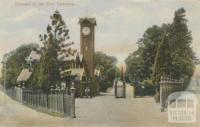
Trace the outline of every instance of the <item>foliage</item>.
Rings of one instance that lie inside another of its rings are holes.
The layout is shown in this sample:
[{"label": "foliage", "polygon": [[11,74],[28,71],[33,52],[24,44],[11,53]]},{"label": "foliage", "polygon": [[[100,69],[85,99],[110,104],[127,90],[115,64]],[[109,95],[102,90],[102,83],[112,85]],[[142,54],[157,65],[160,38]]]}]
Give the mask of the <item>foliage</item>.
[{"label": "foliage", "polygon": [[197,60],[191,47],[190,46],[192,42],[191,32],[187,29],[187,21],[185,17],[185,12],[184,8],[180,8],[175,12],[174,21],[170,24],[163,24],[161,27],[157,26],[153,26],[147,29],[144,34],[142,38],[138,42],[138,49],[134,52],[130,54],[126,60],[127,67],[126,78],[130,81],[137,82],[141,82],[145,80],[151,79],[151,83],[154,85],[158,84],[161,75],[163,74],[170,75],[178,79],[183,77],[187,83],[190,79],[194,71],[195,65]]},{"label": "foliage", "polygon": [[191,31],[189,31],[186,23],[187,23],[187,19],[185,17],[185,12],[184,8],[181,8],[176,11],[175,10],[175,15],[174,19],[170,33],[170,37],[169,37],[171,45],[171,50],[173,51],[171,55],[172,57],[172,65],[173,77],[180,78],[182,77],[188,80],[189,82],[191,75],[192,77],[195,67],[195,62],[198,61],[195,57],[195,55],[191,47],[190,46],[192,42],[192,40]]},{"label": "foliage", "polygon": [[33,76],[31,78],[31,82],[35,82],[33,83],[38,85],[35,87],[41,88],[44,90],[50,90],[50,85],[54,86],[59,83],[61,78],[59,69],[63,69],[62,65],[63,61],[61,59],[57,59],[60,54],[66,53],[64,57],[68,57],[68,54],[73,54],[74,52],[69,46],[74,43],[72,42],[68,42],[66,41],[70,38],[69,34],[69,30],[66,25],[62,17],[58,11],[54,11],[56,12],[51,16],[50,15],[51,21],[51,25],[48,25],[46,29],[47,33],[39,35],[40,40],[43,44],[40,62],[39,63],[35,65]]},{"label": "foliage", "polygon": [[165,74],[166,75],[171,75],[172,71],[171,69],[172,65],[170,64],[172,64],[171,53],[168,39],[168,35],[164,35],[160,45],[158,46],[157,50],[154,64],[154,68],[153,72],[152,81],[154,84],[158,84],[160,79],[161,75]]},{"label": "foliage", "polygon": [[[35,44],[30,43],[32,44],[23,45],[10,52],[9,53],[4,55],[4,57],[8,57],[6,64],[6,86],[7,88],[14,87],[16,84],[17,77],[18,77],[22,69],[28,67],[27,63],[26,62],[26,58],[30,53],[32,50],[38,48],[38,46],[39,45]],[[3,78],[4,80],[5,74],[5,70],[3,67],[2,72],[2,80]],[[3,84],[3,79],[2,81],[1,84]]]},{"label": "foliage", "polygon": [[153,66],[156,53],[158,46],[162,39],[164,29],[169,25],[164,24],[162,27],[159,27],[155,25],[151,27],[146,30],[143,36],[138,42],[138,48],[135,52],[131,53],[125,61],[127,66],[126,73],[126,80],[133,82],[141,82],[144,80],[151,78],[151,74],[153,73]]},{"label": "foliage", "polygon": [[96,68],[99,68],[101,72],[102,77],[102,81],[100,83],[100,90],[102,91],[106,91],[107,88],[112,86],[113,84],[113,80],[114,82],[115,77],[119,77],[119,70],[116,66],[117,59],[115,57],[111,56],[109,56],[101,52],[96,52],[95,56]]}]

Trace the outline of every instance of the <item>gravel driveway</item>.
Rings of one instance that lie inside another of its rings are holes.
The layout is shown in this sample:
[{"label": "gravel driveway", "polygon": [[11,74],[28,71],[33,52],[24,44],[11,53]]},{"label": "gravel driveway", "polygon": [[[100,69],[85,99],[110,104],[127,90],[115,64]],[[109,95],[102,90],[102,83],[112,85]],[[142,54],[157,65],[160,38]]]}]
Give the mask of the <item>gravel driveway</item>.
[{"label": "gravel driveway", "polygon": [[168,123],[167,118],[167,112],[163,112],[161,113],[159,109],[159,105],[155,103],[153,97],[133,98],[132,95],[132,87],[127,84],[126,92],[127,90],[127,99],[115,99],[113,95],[113,89],[111,88],[108,93],[102,95],[91,99],[84,98],[82,99],[76,99],[76,119],[64,118],[55,117],[42,113],[38,112],[27,107],[15,101],[14,101],[7,97],[6,100],[6,105],[3,104],[2,92],[0,92],[0,127],[199,127],[200,119],[194,124],[172,124]]}]

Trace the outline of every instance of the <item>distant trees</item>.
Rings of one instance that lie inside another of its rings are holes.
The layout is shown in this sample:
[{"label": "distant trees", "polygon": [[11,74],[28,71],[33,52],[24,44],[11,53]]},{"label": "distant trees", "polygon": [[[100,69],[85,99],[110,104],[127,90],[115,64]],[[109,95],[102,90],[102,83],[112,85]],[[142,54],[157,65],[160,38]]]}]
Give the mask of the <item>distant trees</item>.
[{"label": "distant trees", "polygon": [[126,78],[131,81],[140,82],[147,82],[154,85],[158,84],[161,75],[163,74],[170,75],[176,78],[184,78],[187,83],[190,79],[194,71],[196,58],[194,52],[190,46],[192,42],[191,32],[187,29],[187,20],[185,17],[185,12],[184,8],[179,8],[175,13],[173,23],[169,24],[164,24],[160,27],[155,25],[151,27],[146,30],[143,36],[138,42],[138,49],[130,55],[126,60],[127,67]]},{"label": "distant trees", "polygon": [[155,25],[147,29],[143,35],[143,36],[138,42],[138,48],[135,52],[131,53],[125,61],[126,65],[127,65],[126,74],[126,80],[137,82],[142,82],[145,80],[149,80],[151,79],[151,75],[153,71],[153,67],[154,61],[156,55],[156,51],[160,42],[161,42],[163,33],[164,33],[164,25],[163,27],[159,27]]},{"label": "distant trees", "polygon": [[114,82],[115,77],[119,77],[119,70],[116,65],[117,61],[117,59],[113,56],[109,56],[102,52],[96,52],[95,56],[96,68],[99,68],[101,72],[102,77],[102,81],[100,83],[100,91],[106,91],[107,88],[112,86],[113,84],[113,80]]},{"label": "distant trees", "polygon": [[[16,81],[22,69],[28,67],[28,65],[26,61],[26,57],[30,54],[31,51],[39,47],[38,46],[37,44],[34,44],[30,43],[32,44],[23,45],[10,52],[7,54],[4,55],[5,58],[5,55],[9,56],[8,57],[8,59],[6,63],[6,86],[7,88],[14,87],[16,85]],[[3,80],[5,76],[4,74],[5,69],[3,67],[2,70],[2,77],[1,84],[3,84]]]}]

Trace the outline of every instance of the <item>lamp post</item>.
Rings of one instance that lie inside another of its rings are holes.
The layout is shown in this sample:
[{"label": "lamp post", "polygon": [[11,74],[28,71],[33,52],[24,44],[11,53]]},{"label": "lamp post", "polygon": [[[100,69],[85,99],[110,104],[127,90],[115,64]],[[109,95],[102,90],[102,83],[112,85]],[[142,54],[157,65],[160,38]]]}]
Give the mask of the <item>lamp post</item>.
[{"label": "lamp post", "polygon": [[70,89],[72,99],[71,108],[71,117],[74,118],[76,117],[75,112],[75,89],[76,91],[74,84],[74,83],[73,81]]},{"label": "lamp post", "polygon": [[3,58],[2,62],[4,71],[4,90],[3,88],[4,94],[4,104],[6,104],[6,94],[5,96],[6,92],[6,67],[7,69],[6,65],[8,57],[6,54]]}]

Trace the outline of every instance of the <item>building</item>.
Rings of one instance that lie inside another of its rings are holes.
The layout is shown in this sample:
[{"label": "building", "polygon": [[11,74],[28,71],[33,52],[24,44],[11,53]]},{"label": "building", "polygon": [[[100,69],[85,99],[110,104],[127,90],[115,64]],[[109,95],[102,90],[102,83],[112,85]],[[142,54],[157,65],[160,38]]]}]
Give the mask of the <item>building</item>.
[{"label": "building", "polygon": [[[76,96],[80,96],[81,97],[85,95],[85,90],[88,89],[90,90],[90,96],[96,96],[99,92],[100,72],[100,71],[95,68],[95,32],[96,20],[93,18],[81,18],[79,19],[80,29],[80,53],[76,50],[71,50],[71,54],[66,54],[66,52],[62,52],[62,50],[69,50],[68,46],[61,46],[61,50],[57,52],[59,53],[57,58],[68,65],[65,69],[61,69],[60,72],[62,80],[61,83],[61,88],[65,87],[65,88],[69,90],[72,82],[73,81],[75,82],[76,94]],[[32,51],[26,60],[29,64],[30,65],[30,69],[23,69],[20,74],[17,80],[18,83],[26,82],[28,80],[32,73],[31,67],[35,62],[39,61],[41,56],[39,52],[35,51]]]},{"label": "building", "polygon": [[68,81],[73,79],[76,83],[75,84],[77,95],[82,97],[85,93],[85,89],[88,88],[90,89],[90,95],[93,96],[97,95],[99,92],[100,72],[99,70],[95,68],[95,32],[96,20],[93,18],[81,18],[79,19],[80,29],[80,52],[78,53],[76,53],[72,56],[64,58],[63,59],[69,63],[70,63],[70,68],[61,72],[61,74],[64,78],[65,79],[69,80]]},{"label": "building", "polygon": [[31,68],[26,68],[22,69],[22,70],[18,77],[16,82],[17,82],[18,85],[23,85],[24,87],[24,83],[25,85],[28,79],[29,79],[32,74],[32,67],[31,66],[35,63],[39,61],[41,56],[39,52],[37,51],[33,51],[35,50],[31,51],[30,55],[26,58],[26,62],[29,63],[30,67]]}]

